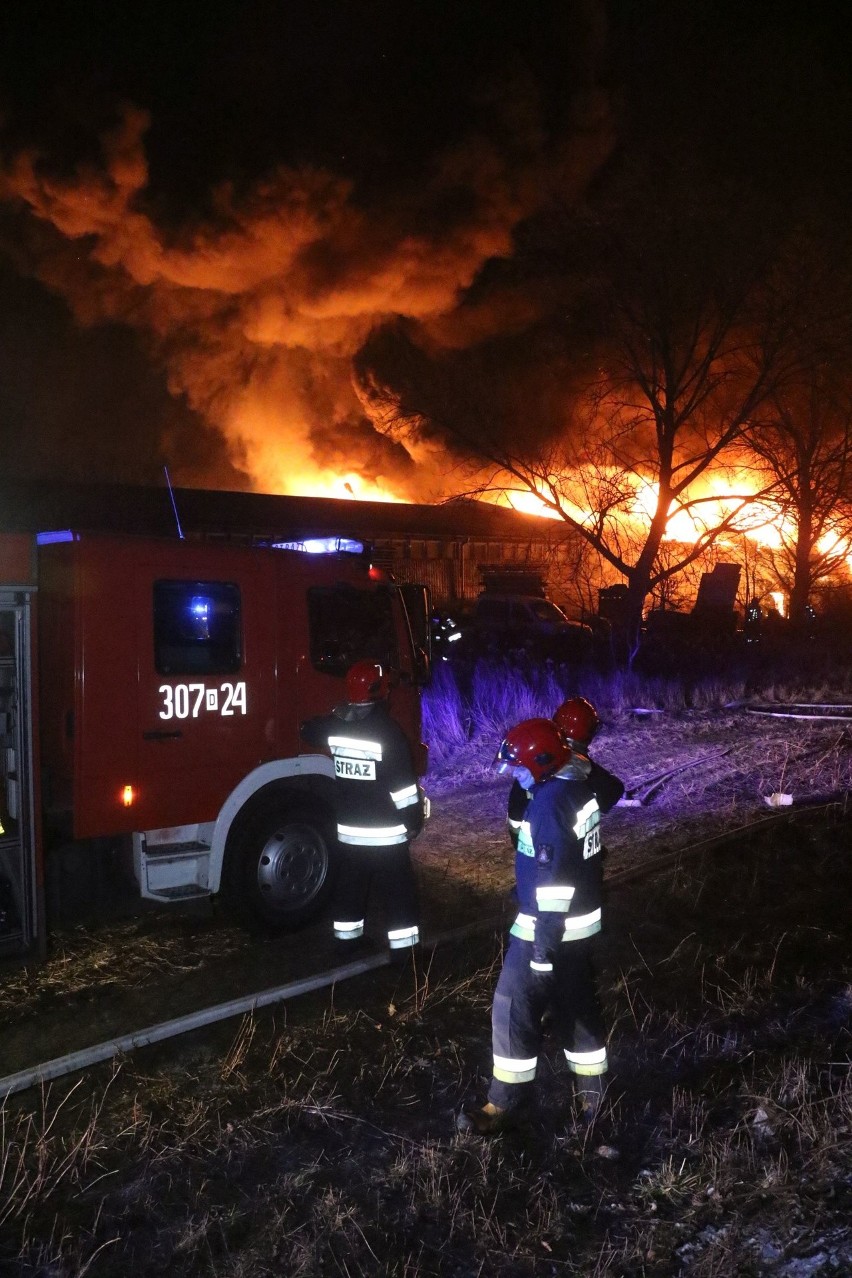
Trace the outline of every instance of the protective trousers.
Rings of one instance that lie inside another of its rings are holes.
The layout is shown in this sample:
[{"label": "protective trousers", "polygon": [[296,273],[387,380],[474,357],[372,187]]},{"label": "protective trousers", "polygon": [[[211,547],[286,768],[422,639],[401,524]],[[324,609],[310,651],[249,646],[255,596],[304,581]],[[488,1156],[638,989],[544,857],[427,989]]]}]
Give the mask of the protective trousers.
[{"label": "protective trousers", "polygon": [[560,944],[552,974],[537,973],[529,969],[534,947],[531,941],[512,938],[495,991],[492,1012],[492,1032],[494,1071],[488,1099],[505,1110],[525,1101],[535,1075],[543,1036],[542,1018],[549,1012],[551,1018],[550,1029],[565,1055],[569,1070],[580,1075],[604,1074],[607,1069],[605,1025],[598,995],[593,960],[595,936]]},{"label": "protective trousers", "polygon": [[386,920],[388,943],[391,949],[407,948],[419,942],[417,886],[411,862],[409,843],[381,847],[367,847],[339,844],[339,868],[332,908],[335,936],[341,940],[356,939],[363,935],[367,905],[372,896]]}]

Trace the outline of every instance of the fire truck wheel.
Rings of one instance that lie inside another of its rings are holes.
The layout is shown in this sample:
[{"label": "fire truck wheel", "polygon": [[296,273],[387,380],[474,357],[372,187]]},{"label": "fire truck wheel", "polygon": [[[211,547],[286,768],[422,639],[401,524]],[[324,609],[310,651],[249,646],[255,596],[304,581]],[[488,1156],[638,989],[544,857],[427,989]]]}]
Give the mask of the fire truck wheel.
[{"label": "fire truck wheel", "polygon": [[307,923],[320,912],[331,886],[331,860],[328,837],[307,813],[292,810],[286,813],[261,813],[248,824],[239,839],[231,865],[230,883],[227,895],[240,911],[262,926],[283,930],[294,929]]}]

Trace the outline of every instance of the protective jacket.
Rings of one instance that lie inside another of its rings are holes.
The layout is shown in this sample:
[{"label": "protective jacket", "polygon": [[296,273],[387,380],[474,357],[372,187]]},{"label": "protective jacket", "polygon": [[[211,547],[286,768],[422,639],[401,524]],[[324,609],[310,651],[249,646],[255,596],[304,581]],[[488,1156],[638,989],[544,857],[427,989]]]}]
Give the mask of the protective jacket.
[{"label": "protective jacket", "polygon": [[334,761],[336,784],[337,837],[340,843],[360,847],[385,847],[406,843],[421,831],[423,823],[423,797],[412,762],[408,741],[399,725],[390,717],[385,701],[363,705],[344,704],[335,708],[332,714],[311,719],[302,726],[302,735],[309,743],[329,750]]},{"label": "protective jacket", "polygon": [[342,704],[329,715],[310,720],[301,730],[307,742],[329,750],[334,761],[337,828],[340,856],[332,906],[334,936],[341,942],[353,941],[364,935],[366,907],[372,888],[384,903],[387,917],[387,939],[391,950],[401,950],[419,944],[417,888],[410,857],[409,840],[421,831],[424,818],[424,797],[416,777],[406,736],[390,715],[384,701],[367,704]]},{"label": "protective jacket", "polygon": [[[513,935],[534,942],[540,908],[537,888],[554,874],[551,853],[540,848],[536,838],[542,838],[546,848],[552,848],[568,893],[565,898],[551,897],[551,901],[568,900],[562,941],[576,940],[600,931],[602,886],[601,849],[598,827],[600,815],[615,805],[625,790],[621,781],[606,769],[575,753],[567,766],[549,780],[526,792],[516,780],[509,794],[508,826],[516,848],[516,888],[520,911],[511,930]],[[555,930],[557,925],[550,916],[540,928]],[[555,791],[546,788],[558,780],[561,784]],[[548,916],[558,911],[546,909]]]},{"label": "protective jacket", "polygon": [[[580,772],[585,772],[585,779],[596,797],[601,813],[605,813],[615,806],[624,794],[625,787],[621,780],[605,768],[593,761],[588,756],[573,752],[572,759]],[[513,846],[517,849],[520,834],[523,828],[526,855],[532,855],[529,839],[529,828],[524,826],[524,820],[531,793],[514,780],[509,795],[507,811],[507,825]]]},{"label": "protective jacket", "polygon": [[601,929],[602,885],[600,813],[616,803],[624,789],[619,779],[576,753],[566,766],[527,792],[519,785],[510,797],[509,820],[517,820],[516,889],[520,911],[511,929],[512,937],[496,988],[492,1012],[493,1075],[488,1100],[504,1109],[519,1103],[519,1096],[535,1077],[542,1036],[542,1016],[550,1011],[553,1032],[564,1053],[569,1070],[580,1076],[604,1075],[607,1070],[606,1029],[596,986],[593,958],[594,936]]},{"label": "protective jacket", "polygon": [[572,759],[561,771],[533,787],[520,835],[516,863],[516,885],[519,913],[511,929],[512,935],[534,943],[533,962],[543,970],[552,970],[554,949],[564,942],[588,936],[600,931],[602,883],[598,802],[583,776],[585,770]]}]

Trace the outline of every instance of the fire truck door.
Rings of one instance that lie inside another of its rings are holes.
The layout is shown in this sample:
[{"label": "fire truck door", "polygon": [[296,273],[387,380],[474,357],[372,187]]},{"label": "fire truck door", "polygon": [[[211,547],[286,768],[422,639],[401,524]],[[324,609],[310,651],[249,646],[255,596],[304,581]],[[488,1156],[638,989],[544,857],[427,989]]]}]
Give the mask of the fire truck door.
[{"label": "fire truck door", "polygon": [[0,956],[29,950],[41,939],[37,826],[33,789],[31,597],[28,591],[6,591],[0,585]]},{"label": "fire truck door", "polygon": [[139,829],[153,829],[213,820],[232,787],[253,768],[274,754],[275,682],[273,612],[262,574],[244,567],[238,578],[202,570],[193,578],[140,573],[137,588],[139,652]]}]

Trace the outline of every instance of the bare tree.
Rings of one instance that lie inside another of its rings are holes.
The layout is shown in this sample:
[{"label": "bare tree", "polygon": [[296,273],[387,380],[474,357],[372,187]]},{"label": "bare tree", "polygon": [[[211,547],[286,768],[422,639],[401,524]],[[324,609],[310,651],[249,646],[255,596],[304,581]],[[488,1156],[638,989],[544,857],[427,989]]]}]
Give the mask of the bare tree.
[{"label": "bare tree", "polygon": [[791,621],[801,625],[815,587],[843,566],[852,546],[852,388],[835,366],[824,365],[803,371],[800,377],[769,396],[750,431],[750,446],[761,460],[769,478],[777,481],[779,547],[768,550],[780,586],[789,594]]},{"label": "bare tree", "polygon": [[[718,537],[732,529],[754,495],[752,487],[728,497],[721,514],[706,485],[706,475],[722,464],[741,439],[746,426],[773,388],[789,320],[783,300],[768,286],[759,254],[742,252],[723,216],[711,217],[706,208],[686,212],[649,202],[640,217],[587,224],[584,246],[575,245],[575,261],[585,252],[598,266],[586,272],[582,296],[573,303],[593,315],[596,329],[582,378],[574,377],[572,396],[566,384],[562,400],[566,410],[555,428],[536,429],[529,415],[511,415],[512,396],[495,397],[494,388],[507,380],[500,352],[486,345],[464,352],[427,351],[404,326],[372,336],[355,365],[359,388],[373,416],[381,413],[392,431],[436,432],[477,465],[478,473],[471,492],[532,492],[593,548],[627,583],[626,636],[628,654],[636,651],[646,596],[702,557]],[[660,554],[667,531],[678,514],[687,513],[695,524],[695,539],[678,554]]]},{"label": "bare tree", "polygon": [[846,244],[838,235],[819,231],[810,220],[792,234],[777,265],[777,288],[784,291],[797,320],[786,333],[787,347],[771,390],[750,423],[745,437],[767,483],[775,483],[774,500],[778,508],[778,547],[768,547],[768,555],[779,585],[789,594],[791,621],[802,624],[813,589],[843,567],[852,543],[852,377],[849,372],[852,355],[852,314],[850,310],[848,254]]}]

